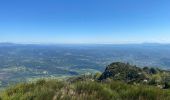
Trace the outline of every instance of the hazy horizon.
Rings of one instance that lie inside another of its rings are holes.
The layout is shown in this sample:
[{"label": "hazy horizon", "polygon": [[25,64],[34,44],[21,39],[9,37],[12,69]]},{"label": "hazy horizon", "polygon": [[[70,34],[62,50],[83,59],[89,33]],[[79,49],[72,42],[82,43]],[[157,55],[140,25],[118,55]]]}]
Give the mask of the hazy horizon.
[{"label": "hazy horizon", "polygon": [[21,44],[25,45],[29,44],[27,45],[31,44],[29,45],[35,45],[33,44],[38,45],[170,45],[170,43],[163,43],[153,42],[149,42],[135,43],[45,43],[31,42],[0,42],[0,44],[16,44],[21,45],[19,44],[23,45]]}]

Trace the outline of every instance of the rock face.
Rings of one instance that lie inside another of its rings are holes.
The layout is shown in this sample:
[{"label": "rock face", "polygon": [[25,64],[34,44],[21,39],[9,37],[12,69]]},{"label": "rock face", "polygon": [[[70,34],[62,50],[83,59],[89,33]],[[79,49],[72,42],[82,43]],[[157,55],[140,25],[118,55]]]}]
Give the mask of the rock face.
[{"label": "rock face", "polygon": [[147,78],[143,70],[142,69],[132,65],[131,65],[127,63],[115,62],[107,66],[105,70],[99,79],[101,81],[109,78],[115,80],[119,80],[127,82],[140,82],[146,80]]}]

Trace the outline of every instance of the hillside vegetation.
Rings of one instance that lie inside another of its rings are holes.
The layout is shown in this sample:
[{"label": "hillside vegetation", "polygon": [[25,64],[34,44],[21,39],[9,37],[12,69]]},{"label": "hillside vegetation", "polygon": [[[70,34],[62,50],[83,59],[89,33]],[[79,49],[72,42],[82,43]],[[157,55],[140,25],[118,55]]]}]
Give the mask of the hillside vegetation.
[{"label": "hillside vegetation", "polygon": [[[40,80],[36,82],[32,83],[22,83],[15,86],[10,87],[7,89],[1,92],[0,97],[1,100],[170,100],[170,91],[168,88],[168,77],[167,79],[165,78],[169,76],[169,71],[164,71],[159,69],[149,68],[148,67],[142,68],[138,68],[138,67],[123,63],[117,62],[111,64],[107,66],[106,70],[101,74],[97,73],[94,75],[84,75],[76,77],[71,78],[66,81],[50,80]],[[160,76],[159,77],[159,82],[156,77]]]},{"label": "hillside vegetation", "polygon": [[102,81],[109,80],[107,79],[123,81],[130,84],[145,84],[157,86],[161,88],[170,88],[170,71],[164,70],[162,70],[158,68],[151,68],[147,67],[141,68],[134,66],[136,65],[131,65],[128,63],[115,62],[107,66],[105,70],[100,77],[99,80]]}]

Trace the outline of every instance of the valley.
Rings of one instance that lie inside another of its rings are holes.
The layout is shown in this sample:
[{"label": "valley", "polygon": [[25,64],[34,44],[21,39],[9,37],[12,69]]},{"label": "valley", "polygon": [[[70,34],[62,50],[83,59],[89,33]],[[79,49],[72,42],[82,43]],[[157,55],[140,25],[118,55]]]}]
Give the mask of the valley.
[{"label": "valley", "polygon": [[4,87],[8,85],[14,84],[19,82],[32,81],[39,79],[46,78],[50,78],[55,79],[53,78],[61,79],[84,74],[89,73],[93,74],[97,72],[102,72],[108,64],[119,61],[122,62],[128,62],[131,64],[141,67],[149,66],[150,67],[158,67],[164,69],[170,69],[170,45],[160,44],[144,44],[110,45],[77,45],[68,45],[64,44],[52,45],[30,44],[5,44],[1,43],[0,46],[0,87]]}]

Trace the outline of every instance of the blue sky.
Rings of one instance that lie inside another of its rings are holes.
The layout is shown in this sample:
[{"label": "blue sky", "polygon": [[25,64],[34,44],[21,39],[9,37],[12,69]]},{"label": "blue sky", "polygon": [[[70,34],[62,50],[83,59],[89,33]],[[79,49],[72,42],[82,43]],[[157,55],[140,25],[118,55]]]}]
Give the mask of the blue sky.
[{"label": "blue sky", "polygon": [[147,42],[170,43],[170,0],[0,0],[0,42],[6,42],[29,43],[116,43],[140,43]]}]

